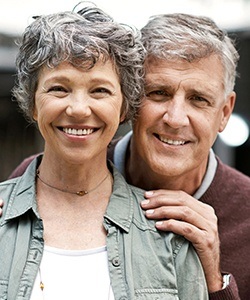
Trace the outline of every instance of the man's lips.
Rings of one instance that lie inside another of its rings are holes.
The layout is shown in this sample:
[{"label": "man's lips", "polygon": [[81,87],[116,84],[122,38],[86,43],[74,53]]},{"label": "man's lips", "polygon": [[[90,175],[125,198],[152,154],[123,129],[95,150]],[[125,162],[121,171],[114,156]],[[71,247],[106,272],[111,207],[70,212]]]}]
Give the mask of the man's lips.
[{"label": "man's lips", "polygon": [[172,139],[171,137],[171,139],[161,135],[155,134],[156,137],[162,142],[169,145],[180,146],[184,145],[185,144],[189,142],[182,139]]}]

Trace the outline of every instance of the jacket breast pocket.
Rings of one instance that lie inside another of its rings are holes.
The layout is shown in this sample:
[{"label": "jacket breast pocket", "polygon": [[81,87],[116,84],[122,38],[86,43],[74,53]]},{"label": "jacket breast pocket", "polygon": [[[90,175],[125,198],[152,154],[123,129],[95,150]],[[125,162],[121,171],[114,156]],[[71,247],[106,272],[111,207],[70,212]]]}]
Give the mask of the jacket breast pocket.
[{"label": "jacket breast pocket", "polygon": [[3,280],[0,280],[0,300],[7,300],[7,294],[8,282]]},{"label": "jacket breast pocket", "polygon": [[135,300],[179,300],[178,294],[177,290],[171,289],[161,288],[155,289],[149,288],[151,289],[139,289],[135,291]]}]

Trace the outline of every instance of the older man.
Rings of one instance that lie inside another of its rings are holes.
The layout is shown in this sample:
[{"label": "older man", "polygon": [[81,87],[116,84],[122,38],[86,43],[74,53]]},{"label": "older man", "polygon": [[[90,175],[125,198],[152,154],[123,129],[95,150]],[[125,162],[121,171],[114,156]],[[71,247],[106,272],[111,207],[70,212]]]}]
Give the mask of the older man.
[{"label": "older man", "polygon": [[[145,95],[136,120],[133,125],[133,135],[129,134],[116,144],[114,152],[114,162],[127,179],[129,183],[152,191],[146,193],[146,200],[141,203],[148,217],[161,220],[156,223],[157,229],[172,231],[184,236],[192,242],[197,251],[203,266],[211,299],[239,299],[233,275],[237,281],[241,298],[249,299],[250,264],[248,263],[250,250],[249,234],[250,230],[250,178],[223,164],[214,154],[211,148],[219,132],[223,131],[233,110],[236,96],[233,90],[235,82],[238,54],[228,36],[210,19],[181,14],[154,16],[142,30],[142,38],[148,54],[145,63]],[[217,217],[219,221],[217,228]]]}]

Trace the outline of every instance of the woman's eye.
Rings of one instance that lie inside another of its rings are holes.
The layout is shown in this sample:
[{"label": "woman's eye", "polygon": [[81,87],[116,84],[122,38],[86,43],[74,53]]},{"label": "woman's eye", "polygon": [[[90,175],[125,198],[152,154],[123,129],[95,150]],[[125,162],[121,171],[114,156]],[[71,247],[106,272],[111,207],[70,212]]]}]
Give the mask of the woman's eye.
[{"label": "woman's eye", "polygon": [[62,86],[53,86],[49,88],[48,89],[47,93],[53,96],[60,98],[62,98],[68,95],[68,90]]},{"label": "woman's eye", "polygon": [[48,90],[48,92],[67,92],[67,91],[64,87],[60,86],[52,86],[54,87],[50,87]]},{"label": "woman's eye", "polygon": [[111,95],[112,94],[110,90],[106,88],[100,87],[101,88],[96,88],[91,91],[91,94],[98,98],[106,97]]},{"label": "woman's eye", "polygon": [[94,90],[94,92],[99,93],[110,93],[110,91],[108,89],[104,88],[98,88]]}]

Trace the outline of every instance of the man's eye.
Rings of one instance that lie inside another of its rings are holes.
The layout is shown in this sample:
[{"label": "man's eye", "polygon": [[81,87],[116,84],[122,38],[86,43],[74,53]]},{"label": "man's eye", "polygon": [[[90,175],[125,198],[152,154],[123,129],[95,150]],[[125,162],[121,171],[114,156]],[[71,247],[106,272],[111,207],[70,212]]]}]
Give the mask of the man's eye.
[{"label": "man's eye", "polygon": [[206,99],[200,96],[192,96],[191,98],[196,101],[208,101]]},{"label": "man's eye", "polygon": [[201,96],[193,95],[195,96],[192,96],[189,98],[192,103],[197,106],[201,107],[208,106],[210,105],[210,101],[207,99]]},{"label": "man's eye", "polygon": [[147,92],[146,95],[147,98],[154,101],[161,101],[166,100],[169,98],[169,94],[166,91],[162,90],[155,90],[153,91]]},{"label": "man's eye", "polygon": [[209,101],[205,98],[201,96],[193,95],[195,96],[190,97],[190,100],[200,102],[209,103]]}]

